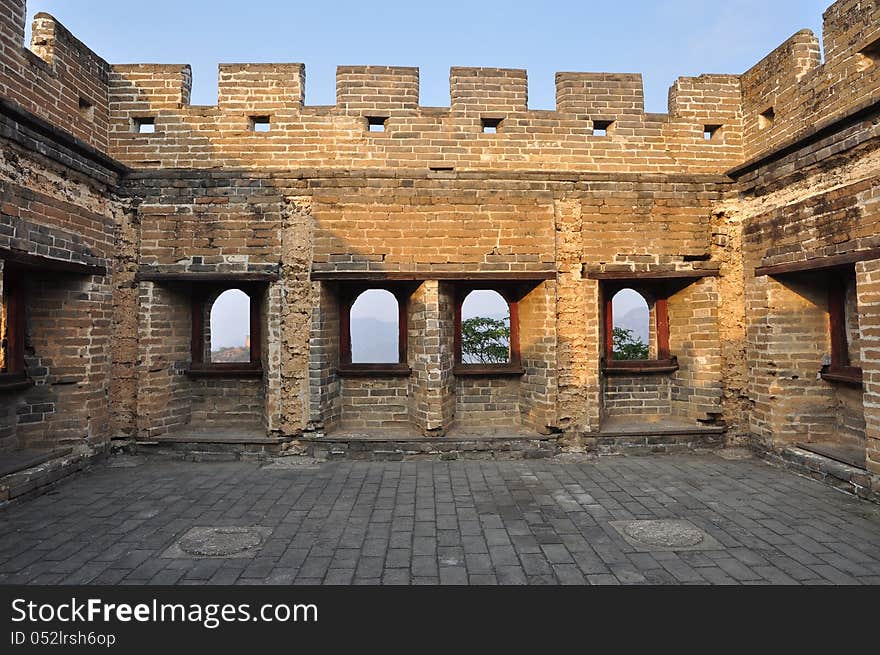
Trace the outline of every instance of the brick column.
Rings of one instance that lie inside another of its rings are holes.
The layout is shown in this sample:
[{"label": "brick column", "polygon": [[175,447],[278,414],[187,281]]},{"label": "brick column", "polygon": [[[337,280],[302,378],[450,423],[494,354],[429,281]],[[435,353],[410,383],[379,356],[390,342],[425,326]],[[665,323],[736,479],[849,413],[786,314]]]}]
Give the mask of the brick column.
[{"label": "brick column", "polygon": [[[411,421],[427,436],[443,436],[451,421],[448,399],[450,393],[451,365],[449,354],[451,347],[447,342],[452,331],[446,323],[452,323],[448,316],[450,299],[445,284],[442,293],[440,283],[434,279],[423,283],[411,297],[410,305],[409,338],[410,349],[409,358],[412,371],[409,388]],[[441,304],[445,310],[441,312]]]},{"label": "brick column", "polygon": [[[866,426],[866,458],[868,470],[875,475],[880,475],[880,259],[856,263],[856,287],[861,345],[861,362],[864,384],[863,403]],[[880,491],[880,479],[875,479],[873,486],[875,491]]]}]

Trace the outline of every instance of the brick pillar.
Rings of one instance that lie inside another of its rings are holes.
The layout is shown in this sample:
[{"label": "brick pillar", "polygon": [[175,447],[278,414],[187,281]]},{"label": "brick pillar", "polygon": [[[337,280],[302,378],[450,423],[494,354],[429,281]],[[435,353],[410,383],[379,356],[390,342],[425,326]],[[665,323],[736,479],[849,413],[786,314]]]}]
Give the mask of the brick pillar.
[{"label": "brick pillar", "polygon": [[556,340],[554,336],[556,285],[555,280],[548,280],[537,287],[524,297],[519,303],[520,344],[522,363],[525,373],[520,380],[520,407],[523,423],[544,434],[552,432],[556,425],[556,399],[557,389]]},{"label": "brick pillar", "polygon": [[[880,475],[880,259],[856,263],[856,287],[861,345],[861,362],[864,384],[863,403],[866,426],[866,458],[868,471],[876,475]],[[880,479],[875,482],[875,491],[880,491]]]},{"label": "brick pillar", "polygon": [[310,281],[312,233],[311,197],[291,196],[285,197],[282,213],[281,279],[270,287],[266,310],[266,362],[267,370],[266,415],[267,431],[298,435],[309,422],[310,372],[310,337],[315,290]]},{"label": "brick pillar", "polygon": [[410,298],[409,345],[409,359],[412,370],[409,388],[410,404],[410,419],[425,436],[443,436],[451,421],[445,396],[449,395],[451,368],[448,355],[449,348],[446,342],[451,331],[446,324],[449,320],[441,310],[441,301],[445,308],[449,302],[448,294],[445,290],[441,293],[440,283],[434,279],[423,283]]}]

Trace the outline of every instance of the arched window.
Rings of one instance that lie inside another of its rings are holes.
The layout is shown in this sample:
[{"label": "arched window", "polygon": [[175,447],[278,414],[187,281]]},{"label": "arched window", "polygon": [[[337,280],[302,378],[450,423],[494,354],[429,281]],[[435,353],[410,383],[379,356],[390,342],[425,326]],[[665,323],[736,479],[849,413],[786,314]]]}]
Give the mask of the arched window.
[{"label": "arched window", "polygon": [[408,299],[413,289],[411,283],[397,283],[390,282],[378,287],[356,284],[341,286],[339,295],[340,311],[339,372],[344,375],[359,376],[379,375],[406,376],[411,372],[407,364],[407,309]]},{"label": "arched window", "polygon": [[677,359],[671,355],[669,344],[668,296],[670,287],[661,280],[640,280],[635,284],[621,280],[603,283],[602,290],[604,301],[604,369],[607,374],[639,372],[649,373],[670,372],[678,368]]},{"label": "arched window", "polygon": [[508,303],[496,290],[474,290],[467,294],[461,308],[461,364],[510,364],[510,308]]},{"label": "arched window", "polygon": [[221,293],[216,299],[211,307],[208,328],[206,332],[206,342],[209,346],[207,355],[211,363],[242,363],[251,361],[250,344],[251,336],[250,297],[239,289],[230,289]]},{"label": "arched window", "polygon": [[351,363],[390,363],[395,364],[400,362],[400,310],[398,300],[390,291],[383,289],[369,289],[359,294],[352,305],[350,312],[350,335]]},{"label": "arched window", "polygon": [[625,288],[618,291],[612,298],[612,307],[613,313],[612,356],[614,360],[647,360],[649,356],[650,332],[650,309],[644,296],[631,288]]},{"label": "arched window", "polygon": [[266,286],[259,283],[229,281],[225,283],[194,283],[192,293],[192,362],[189,373],[193,375],[234,375],[254,376],[262,374],[261,349],[262,334],[261,305]]},{"label": "arched window", "polygon": [[490,288],[476,286],[470,283],[456,284],[454,327],[455,375],[497,375],[522,374],[519,345],[518,300],[522,291],[515,285],[497,285]]}]

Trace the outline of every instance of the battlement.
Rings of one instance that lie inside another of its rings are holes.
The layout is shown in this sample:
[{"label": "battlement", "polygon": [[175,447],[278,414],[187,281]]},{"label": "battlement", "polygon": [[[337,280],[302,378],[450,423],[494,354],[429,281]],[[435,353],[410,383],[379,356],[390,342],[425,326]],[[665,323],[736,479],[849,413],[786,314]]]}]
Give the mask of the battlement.
[{"label": "battlement", "polygon": [[220,64],[216,106],[191,106],[192,71],[188,65],[148,64],[108,65],[47,14],[36,16],[30,52],[19,46],[24,34],[25,0],[0,0],[3,52],[7,60],[0,88],[6,97],[134,167],[405,167],[469,170],[486,168],[577,171],[722,172],[796,137],[799,132],[842,115],[860,105],[876,101],[880,87],[880,9],[875,2],[839,0],[824,13],[825,63],[817,39],[810,31],[799,31],[746,73],[678,78],[669,91],[668,114],[646,114],[642,78],[638,73],[562,72],[556,74],[556,108],[551,111],[529,109],[527,71],[520,69],[452,67],[448,108],[420,106],[418,67],[339,66],[336,79],[336,105],[307,106],[303,63]]},{"label": "battlement", "polygon": [[3,65],[0,77],[0,95],[43,119],[68,131],[78,138],[105,152],[109,149],[108,135],[109,123],[108,94],[110,65],[77,39],[50,15],[41,12],[34,17],[30,50],[24,48],[26,0],[0,0],[0,57]]}]

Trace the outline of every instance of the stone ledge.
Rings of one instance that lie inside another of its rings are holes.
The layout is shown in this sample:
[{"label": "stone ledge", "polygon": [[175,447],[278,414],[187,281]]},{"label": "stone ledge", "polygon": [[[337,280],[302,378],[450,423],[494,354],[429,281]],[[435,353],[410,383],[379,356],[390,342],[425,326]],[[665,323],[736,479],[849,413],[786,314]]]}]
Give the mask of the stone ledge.
[{"label": "stone ledge", "polygon": [[583,442],[587,452],[602,455],[646,455],[662,453],[693,452],[718,449],[724,447],[724,428],[705,428],[679,429],[667,432],[646,426],[645,430],[631,431],[625,430],[590,433],[583,437]]},{"label": "stone ledge", "polygon": [[556,436],[533,436],[441,438],[426,437],[413,439],[324,437],[302,439],[307,455],[320,460],[417,461],[472,459],[527,459],[552,457],[560,452]]},{"label": "stone ledge", "polygon": [[10,473],[0,478],[0,507],[45,493],[61,481],[80,471],[87,469],[95,460],[102,459],[107,455],[106,449],[88,453],[78,452],[73,452],[69,449],[61,449],[62,454],[27,468]]},{"label": "stone ledge", "polygon": [[780,450],[758,449],[759,455],[767,461],[829,485],[842,491],[876,503],[880,503],[880,476],[874,475],[867,471],[794,446],[786,446]]}]

